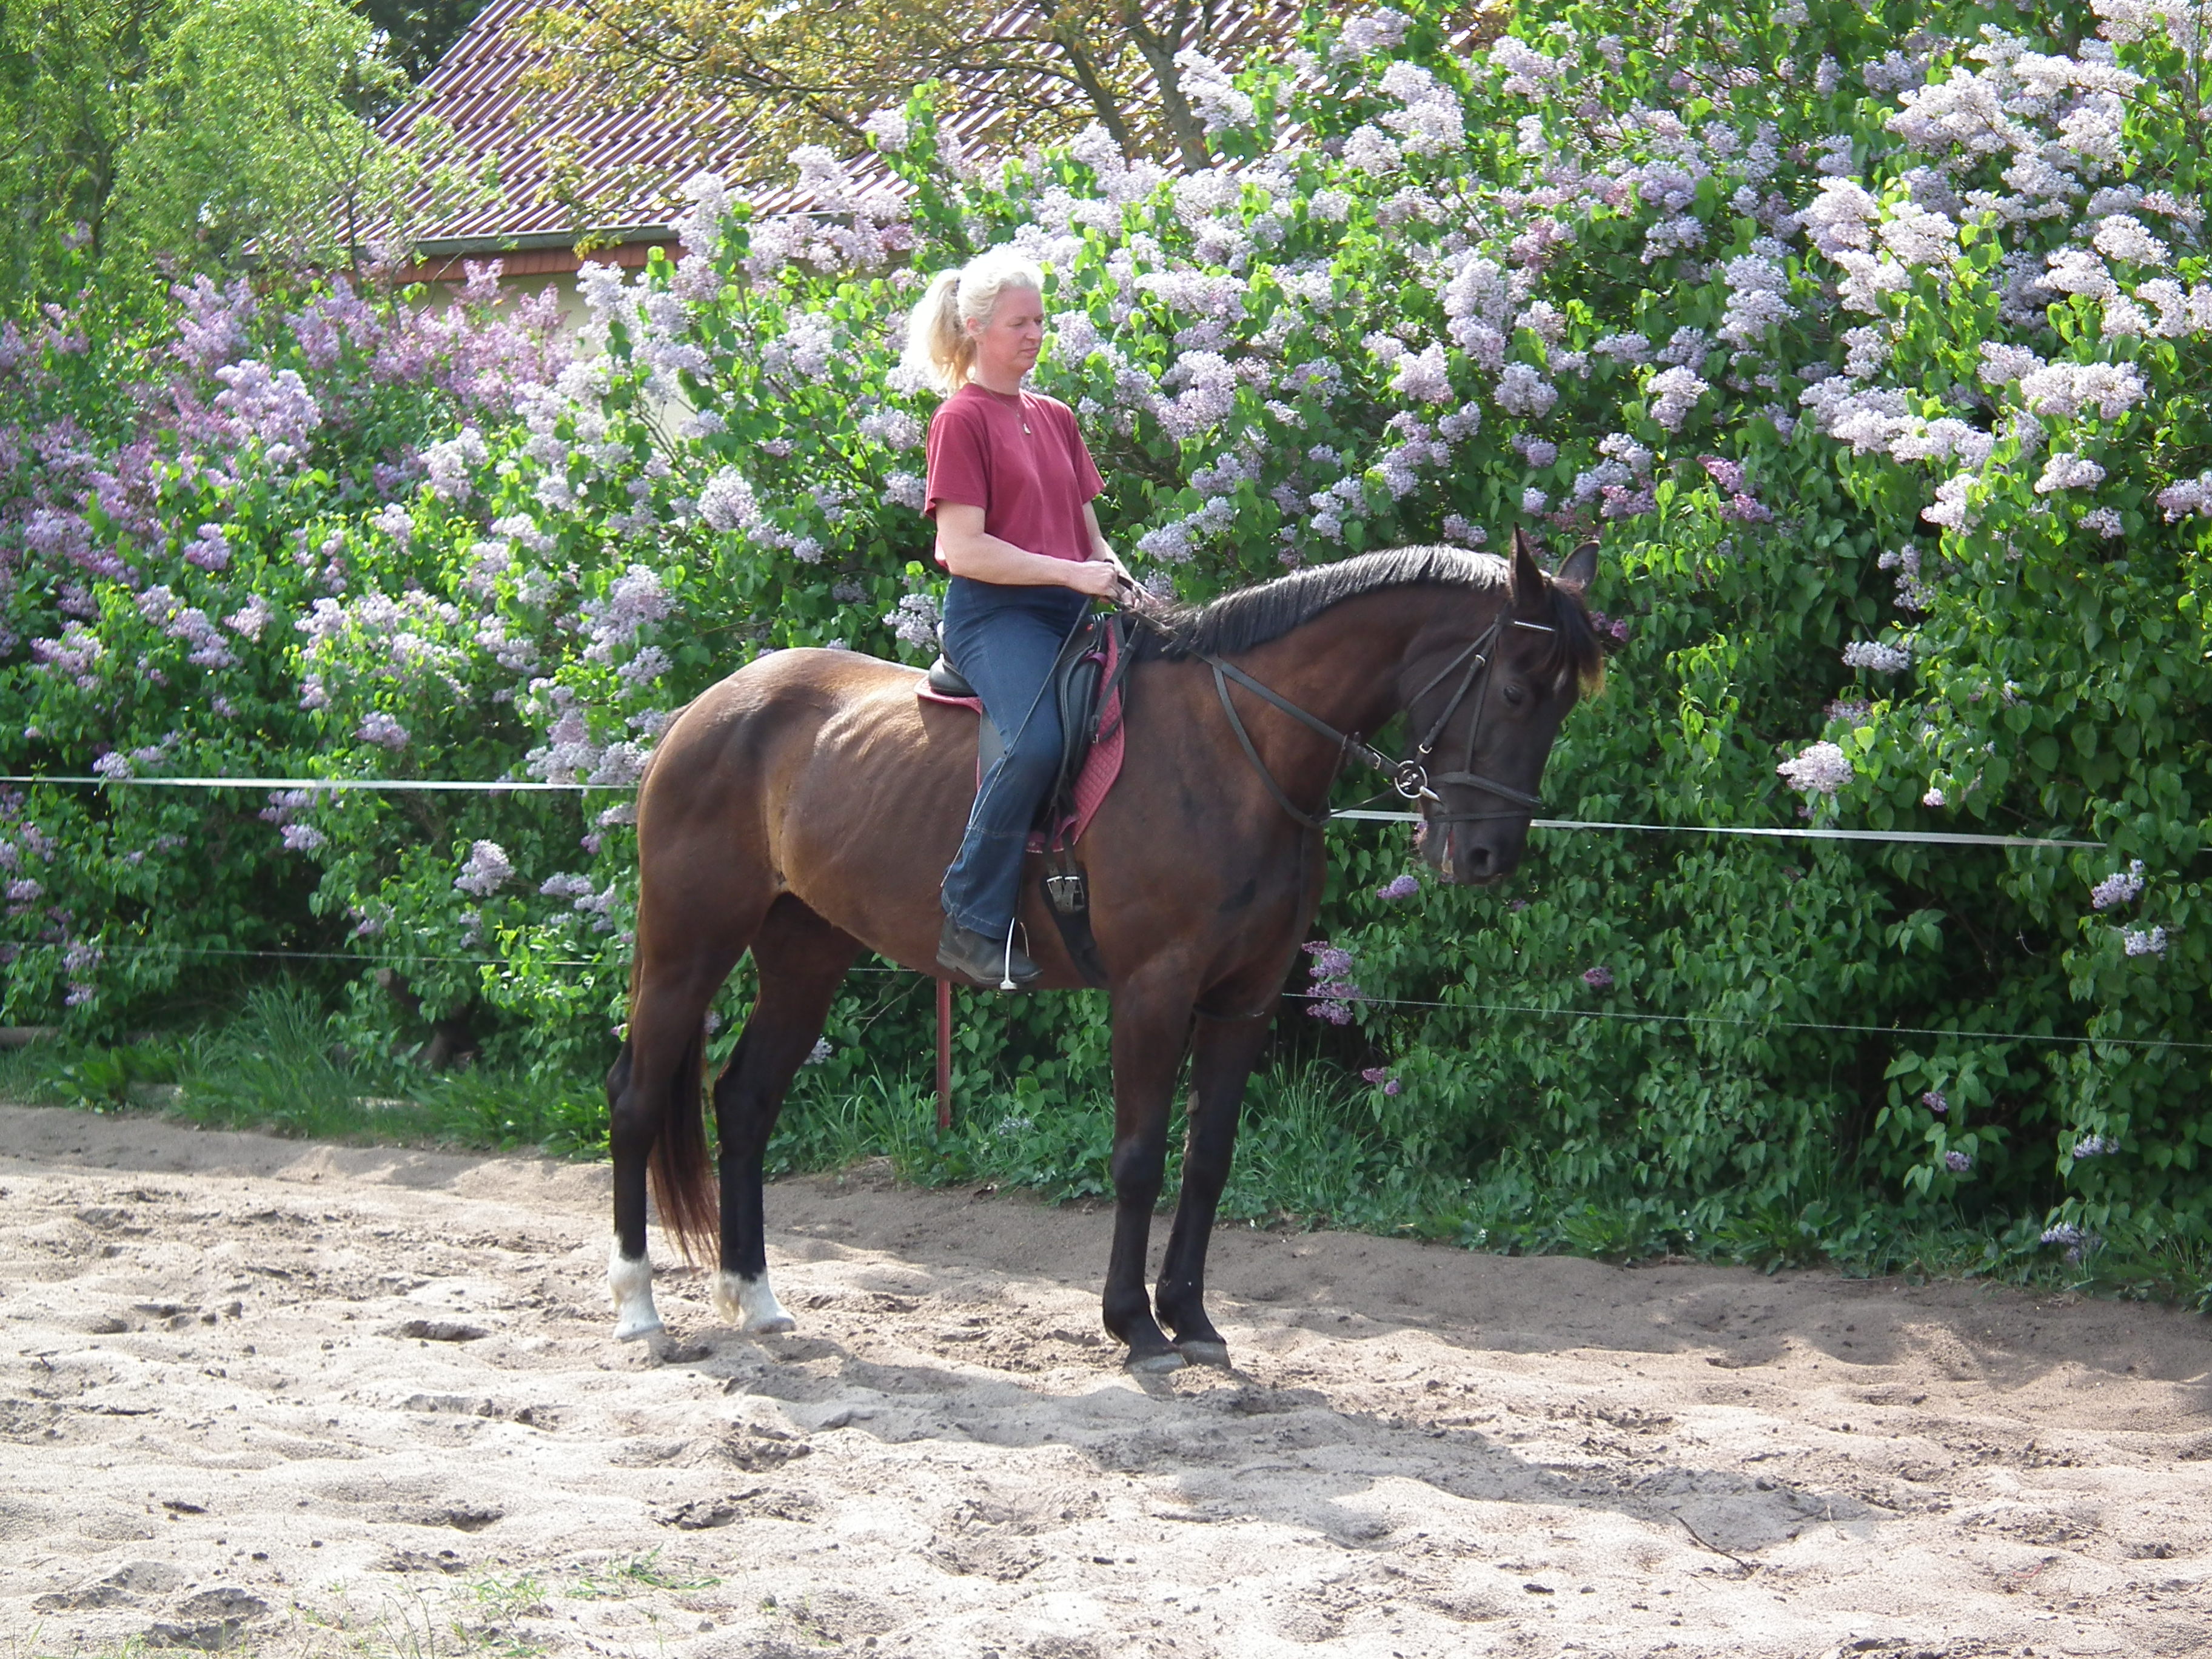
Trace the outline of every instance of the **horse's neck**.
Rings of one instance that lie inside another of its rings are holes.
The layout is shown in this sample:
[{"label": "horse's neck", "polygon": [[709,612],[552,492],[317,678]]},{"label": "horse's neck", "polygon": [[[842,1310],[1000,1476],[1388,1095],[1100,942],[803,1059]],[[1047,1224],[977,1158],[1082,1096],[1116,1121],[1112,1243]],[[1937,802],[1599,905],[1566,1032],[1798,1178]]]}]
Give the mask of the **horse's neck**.
[{"label": "horse's neck", "polygon": [[1369,736],[1399,712],[1400,669],[1417,635],[1434,620],[1432,609],[1416,601],[1410,589],[1362,596],[1339,605],[1278,639],[1240,655],[1239,666],[1309,713],[1343,732]]}]

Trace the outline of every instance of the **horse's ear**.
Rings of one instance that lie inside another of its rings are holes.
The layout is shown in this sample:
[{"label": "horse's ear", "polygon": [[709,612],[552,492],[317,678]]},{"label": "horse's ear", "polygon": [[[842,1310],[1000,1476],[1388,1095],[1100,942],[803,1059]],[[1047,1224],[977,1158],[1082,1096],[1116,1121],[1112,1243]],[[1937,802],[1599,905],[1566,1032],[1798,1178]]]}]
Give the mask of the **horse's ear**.
[{"label": "horse's ear", "polygon": [[1577,547],[1553,574],[1554,586],[1579,594],[1586,592],[1595,577],[1598,563],[1599,544],[1594,540]]},{"label": "horse's ear", "polygon": [[1522,527],[1515,527],[1511,584],[1512,599],[1516,610],[1534,614],[1543,609],[1546,597],[1546,580],[1536,555],[1536,544]]}]

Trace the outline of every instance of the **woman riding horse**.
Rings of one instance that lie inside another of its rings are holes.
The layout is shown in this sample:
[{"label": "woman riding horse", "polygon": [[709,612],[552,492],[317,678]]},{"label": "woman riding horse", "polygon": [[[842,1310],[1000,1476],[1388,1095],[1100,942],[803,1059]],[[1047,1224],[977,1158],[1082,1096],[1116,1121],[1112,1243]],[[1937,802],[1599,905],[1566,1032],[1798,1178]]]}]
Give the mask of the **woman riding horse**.
[{"label": "woman riding horse", "polygon": [[1067,405],[1023,386],[1041,351],[1045,316],[1038,266],[1012,250],[994,250],[933,280],[909,319],[907,368],[947,395],[928,430],[926,511],[937,522],[936,558],[951,573],[940,632],[947,659],[976,691],[1006,746],[981,782],[958,853],[944,877],[938,964],[981,985],[1029,988],[1042,969],[1012,939],[1027,832],[1059,764],[1062,735],[1055,701],[1043,694],[1062,644],[1094,599],[1136,592],[1127,571],[1105,540],[1091,502],[1103,487]]},{"label": "woman riding horse", "polygon": [[[1545,574],[1532,541],[1517,532],[1510,560],[1435,546],[1389,550],[1312,567],[1195,609],[1167,611],[1133,646],[1122,716],[1127,739],[1121,775],[1076,843],[1112,1007],[1114,1231],[1101,1315],[1139,1370],[1227,1360],[1227,1345],[1205,1311],[1206,1251],[1229,1168],[1243,1087],[1322,894],[1329,786],[1349,757],[1386,766],[1428,819],[1420,854],[1444,883],[1495,883],[1520,861],[1547,753],[1566,714],[1602,674],[1599,641],[1582,599],[1597,569],[1594,544]],[[763,1212],[764,1153],[788,1087],[813,1047],[848,970],[863,950],[928,974],[943,921],[937,890],[973,813],[978,750],[975,717],[920,698],[918,671],[847,651],[790,649],[763,656],[702,694],[663,734],[640,791],[637,932],[627,1040],[609,1079],[616,1227],[609,1268],[619,1338],[659,1331],[647,1250],[648,1164],[668,1231],[690,1253],[714,1249],[717,1314],[750,1334],[792,1328],[769,1285]],[[717,990],[748,951],[758,969],[758,998],[713,1092],[720,1180],[701,1116],[707,1015]],[[1188,1054],[1191,1104],[1181,1194],[1155,1293],[1146,1293],[1147,1241],[1164,1176],[1171,1107]],[[1034,933],[1043,988],[1078,988],[1088,982],[1054,929]],[[1363,738],[1407,714],[1409,754],[1394,766]],[[1046,896],[1030,883],[1020,904],[1042,923]]]}]

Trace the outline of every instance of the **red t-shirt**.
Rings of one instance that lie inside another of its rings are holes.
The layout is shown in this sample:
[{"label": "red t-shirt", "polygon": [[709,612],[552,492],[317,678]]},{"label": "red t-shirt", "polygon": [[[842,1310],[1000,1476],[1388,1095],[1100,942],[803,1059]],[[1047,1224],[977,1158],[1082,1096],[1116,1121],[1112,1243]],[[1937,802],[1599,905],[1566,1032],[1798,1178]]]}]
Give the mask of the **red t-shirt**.
[{"label": "red t-shirt", "polygon": [[933,518],[940,501],[981,507],[986,532],[1030,553],[1078,562],[1090,558],[1091,544],[1084,507],[1103,487],[1067,404],[1037,393],[1000,394],[971,381],[947,399],[933,416],[927,439],[925,513]]}]

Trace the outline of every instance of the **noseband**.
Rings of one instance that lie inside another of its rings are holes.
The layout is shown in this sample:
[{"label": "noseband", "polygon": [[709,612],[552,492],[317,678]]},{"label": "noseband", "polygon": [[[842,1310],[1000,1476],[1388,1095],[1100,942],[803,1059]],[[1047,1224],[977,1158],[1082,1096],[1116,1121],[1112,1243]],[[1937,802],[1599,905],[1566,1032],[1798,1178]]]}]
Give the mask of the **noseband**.
[{"label": "noseband", "polygon": [[[1430,775],[1425,766],[1451,717],[1487,676],[1495,641],[1510,619],[1501,617],[1460,652],[1407,701],[1408,708],[1464,665],[1464,672],[1446,705],[1408,758],[1394,763],[1357,734],[1340,732],[1218,656],[1182,647],[1182,651],[1209,665],[1220,704],[1246,757],[1282,811],[1299,823],[1316,830],[1327,823],[1329,813],[1307,814],[1289,799],[1259,755],[1230,696],[1227,684],[1231,680],[1337,744],[1339,769],[1348,754],[1390,778],[1393,789],[1408,802],[1419,804],[1429,821],[1447,823],[1529,815],[1542,810],[1540,799],[1472,770],[1485,710],[1482,698],[1477,697],[1463,769]],[[1443,806],[1431,782],[1475,788],[1517,805],[1516,810],[1451,813],[1430,809]],[[1510,625],[1549,633],[1551,626],[1513,618]]]}]

